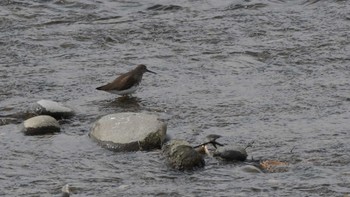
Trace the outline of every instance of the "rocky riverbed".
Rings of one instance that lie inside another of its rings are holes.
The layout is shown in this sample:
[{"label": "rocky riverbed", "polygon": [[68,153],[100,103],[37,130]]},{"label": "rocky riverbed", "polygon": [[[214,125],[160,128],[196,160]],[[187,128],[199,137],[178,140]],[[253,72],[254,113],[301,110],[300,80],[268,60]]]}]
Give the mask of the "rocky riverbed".
[{"label": "rocky riverbed", "polygon": [[[143,1],[43,0],[34,1],[14,0],[3,0],[0,4],[0,196],[50,196],[61,195],[61,188],[68,183],[72,196],[343,196],[349,195],[350,175],[350,140],[349,121],[350,113],[349,56],[350,3],[345,0],[297,0],[293,1],[273,0],[245,0],[225,1],[221,0],[191,1],[147,0]],[[275,173],[251,173],[258,170],[240,164],[223,162],[211,157],[205,157],[205,167],[192,172],[177,171],[167,166],[161,150],[126,152],[109,151],[93,141],[88,135],[94,123],[103,116],[122,112],[131,112],[155,114],[167,125],[167,133],[173,137],[186,140],[192,145],[200,145],[208,134],[219,134],[221,143],[244,146],[254,141],[253,146],[247,149],[248,159],[266,159],[288,163],[288,170],[282,170]],[[75,115],[58,120],[60,131],[47,135],[26,136],[21,131],[21,125],[28,118],[27,109],[39,100],[54,100],[75,110]],[[137,64],[144,64],[158,75],[145,75],[140,88],[129,100],[95,90],[98,86],[114,79],[117,75],[132,70]]]}]

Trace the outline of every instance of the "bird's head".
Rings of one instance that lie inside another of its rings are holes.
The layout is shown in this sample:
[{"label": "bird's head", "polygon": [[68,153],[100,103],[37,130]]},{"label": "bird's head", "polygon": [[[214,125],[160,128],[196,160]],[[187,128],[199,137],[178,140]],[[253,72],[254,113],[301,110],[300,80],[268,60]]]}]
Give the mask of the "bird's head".
[{"label": "bird's head", "polygon": [[146,72],[151,72],[149,73],[157,74],[155,72],[148,70],[146,66],[143,64],[141,64],[137,66],[136,70],[140,71],[142,74]]}]

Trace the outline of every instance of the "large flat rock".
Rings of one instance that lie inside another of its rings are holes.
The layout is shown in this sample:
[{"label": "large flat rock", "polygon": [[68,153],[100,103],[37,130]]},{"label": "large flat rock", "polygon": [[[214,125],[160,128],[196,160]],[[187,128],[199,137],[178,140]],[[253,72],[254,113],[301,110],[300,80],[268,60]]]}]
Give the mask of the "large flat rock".
[{"label": "large flat rock", "polygon": [[108,149],[116,151],[131,151],[146,150],[157,149],[161,148],[166,136],[166,124],[159,120],[157,116],[143,113],[118,113],[116,114],[111,114],[104,116],[95,122],[89,135],[92,138],[99,142],[102,146]]}]

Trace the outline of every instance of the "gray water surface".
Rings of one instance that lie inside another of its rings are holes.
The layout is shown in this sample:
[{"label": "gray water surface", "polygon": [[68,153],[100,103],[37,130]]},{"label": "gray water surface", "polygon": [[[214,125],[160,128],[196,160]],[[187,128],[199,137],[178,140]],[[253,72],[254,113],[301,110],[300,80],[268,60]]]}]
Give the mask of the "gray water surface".
[{"label": "gray water surface", "polygon": [[[0,6],[0,196],[59,196],[62,186],[68,183],[72,188],[73,196],[341,196],[350,193],[350,83],[350,2],[346,0],[236,0],[232,1],[216,0],[147,0],[141,1],[97,0],[1,0]],[[278,173],[251,174],[241,171],[237,164],[226,164],[207,157],[205,169],[192,172],[180,172],[172,170],[166,165],[160,151],[126,153],[116,153],[103,149],[87,136],[94,121],[105,114],[131,111],[158,114],[168,125],[168,133],[175,138],[185,139],[194,144],[202,143],[206,135],[214,133],[224,136],[219,142],[245,145],[254,140],[254,147],[247,149],[249,157],[275,159],[291,163],[288,172]],[[33,103],[41,99],[49,99],[64,103],[78,111],[73,119],[61,122],[62,132],[54,135],[42,136],[25,136],[19,132],[25,110]],[[145,74],[141,87],[129,102],[123,102],[114,95],[95,90],[99,86],[114,79],[117,75],[132,69],[141,62],[159,75]]]}]

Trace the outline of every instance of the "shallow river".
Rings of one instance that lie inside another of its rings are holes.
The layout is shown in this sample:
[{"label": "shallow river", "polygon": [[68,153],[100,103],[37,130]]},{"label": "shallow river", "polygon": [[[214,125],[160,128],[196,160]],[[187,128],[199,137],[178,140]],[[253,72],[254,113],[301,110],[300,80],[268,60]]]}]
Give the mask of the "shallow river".
[{"label": "shallow river", "polygon": [[[69,184],[72,188],[72,196],[290,196],[341,196],[350,194],[350,2],[346,0],[235,0],[231,1],[217,0],[104,0],[0,0],[0,196],[60,196],[62,185]],[[275,159],[290,163],[288,172],[276,173],[248,173],[240,170],[239,165],[223,163],[207,157],[205,169],[189,172],[178,172],[167,167],[160,151],[124,153],[117,153],[103,149],[87,136],[94,121],[103,115],[119,112],[145,112],[159,115],[168,124],[168,133],[174,138],[186,139],[193,144],[202,143],[206,135],[215,133],[224,136],[219,142],[245,145],[254,140],[254,146],[247,149],[249,157]],[[77,111],[77,115],[72,119],[61,121],[62,132],[54,135],[36,136],[25,136],[20,131],[20,125],[24,119],[23,114],[32,104],[41,99],[48,99],[64,103]],[[141,87],[130,101],[123,102],[114,95],[95,90],[99,86],[113,79],[119,74],[130,70],[142,62],[158,75],[145,73]]]}]

